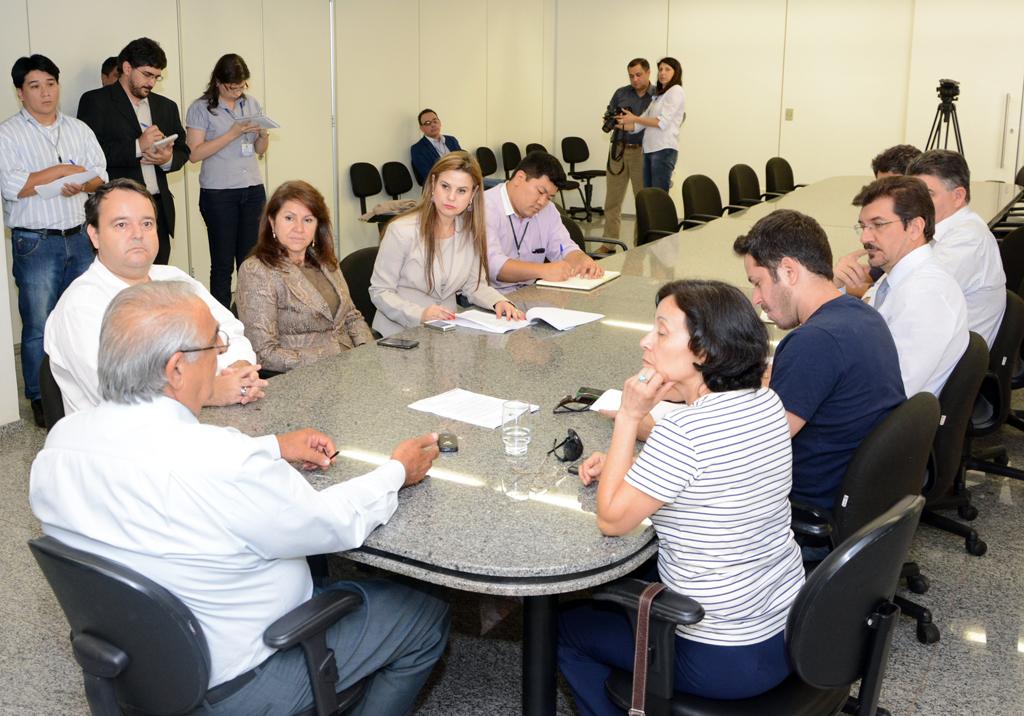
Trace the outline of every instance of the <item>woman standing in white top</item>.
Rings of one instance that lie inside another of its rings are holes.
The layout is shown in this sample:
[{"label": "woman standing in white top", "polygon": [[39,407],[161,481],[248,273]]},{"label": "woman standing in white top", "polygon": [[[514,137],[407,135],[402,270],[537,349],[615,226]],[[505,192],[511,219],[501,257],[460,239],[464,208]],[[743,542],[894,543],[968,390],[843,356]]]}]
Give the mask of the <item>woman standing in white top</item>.
[{"label": "woman standing in white top", "polygon": [[678,140],[680,127],[685,118],[685,95],[681,85],[682,71],[680,63],[674,57],[665,57],[658,62],[658,80],[655,97],[640,117],[626,110],[618,119],[618,125],[630,132],[644,130],[643,144],[644,162],[644,187],[656,187],[669,191],[672,175],[678,156]]},{"label": "woman standing in white top", "polygon": [[[706,612],[701,622],[676,628],[675,690],[715,699],[744,699],[776,687],[789,673],[784,634],[788,612],[805,578],[801,557],[790,527],[789,493],[792,485],[792,454],[787,417],[778,395],[760,385],[768,353],[768,333],[741,290],[720,282],[691,280],[668,283],[658,291],[654,330],[642,339],[643,363],[640,373],[626,381],[608,453],[595,453],[582,464],[579,474],[585,486],[598,479],[597,526],[605,535],[624,535],[649,517],[659,538],[658,577],[669,589],[697,600]],[[618,714],[602,687],[613,668],[632,670],[634,641],[626,614],[599,610],[586,603],[563,611],[559,621],[559,665],[573,691],[581,714]],[[639,456],[635,456],[635,443],[652,407],[665,398],[687,403],[655,424]]]},{"label": "woman standing in white top", "polygon": [[456,293],[460,292],[476,305],[493,310],[498,317],[522,320],[523,314],[499,292],[487,284],[487,256],[482,173],[476,161],[465,151],[455,151],[439,159],[425,179],[422,198],[416,208],[389,223],[377,256],[369,290],[371,300],[378,309],[371,327],[385,337],[430,320],[447,320],[455,317]]}]

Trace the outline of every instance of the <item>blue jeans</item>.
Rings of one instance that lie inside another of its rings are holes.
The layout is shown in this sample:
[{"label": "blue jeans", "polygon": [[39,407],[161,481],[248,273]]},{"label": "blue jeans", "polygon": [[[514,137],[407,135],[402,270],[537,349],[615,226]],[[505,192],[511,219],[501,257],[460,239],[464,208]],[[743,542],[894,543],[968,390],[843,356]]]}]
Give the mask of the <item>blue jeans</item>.
[{"label": "blue jeans", "polygon": [[13,251],[13,274],[18,290],[18,307],[22,323],[21,342],[22,371],[25,385],[25,395],[30,400],[40,399],[39,372],[43,354],[43,338],[46,319],[67,287],[90,266],[95,257],[92,245],[84,229],[67,237],[52,233],[47,234],[35,230],[13,229],[12,233]]},{"label": "blue jeans", "polygon": [[260,184],[240,189],[201,189],[199,201],[200,212],[206,224],[211,261],[210,292],[224,307],[231,308],[231,282],[234,269],[242,263],[256,244],[261,216],[266,200],[264,185]]},{"label": "blue jeans", "polygon": [[[559,618],[558,647],[559,668],[572,689],[579,710],[582,715],[622,716],[623,711],[615,707],[605,691],[605,683],[614,668],[632,672],[635,642],[631,624],[624,612],[614,607],[598,607],[592,602],[577,602],[562,611]],[[783,631],[755,645],[728,647],[704,644],[676,636],[675,690],[714,699],[740,699],[766,692],[783,681],[790,673]]]},{"label": "blue jeans", "polygon": [[[408,714],[434,666],[446,647],[450,621],[449,607],[446,602],[411,587],[383,580],[337,582],[316,591],[337,590],[360,592],[364,599],[364,604],[327,630],[327,647],[334,650],[339,674],[336,690],[347,688],[365,677],[373,675],[363,699],[351,714],[371,716]],[[276,653],[260,667],[257,676],[239,691],[214,705],[201,705],[193,714],[273,716],[300,712],[311,707],[313,700],[308,673],[301,647]]]},{"label": "blue jeans", "polygon": [[643,162],[643,180],[645,188],[655,187],[660,188],[668,192],[670,188],[672,175],[678,156],[678,151],[673,149],[664,149],[655,152],[644,153]]}]

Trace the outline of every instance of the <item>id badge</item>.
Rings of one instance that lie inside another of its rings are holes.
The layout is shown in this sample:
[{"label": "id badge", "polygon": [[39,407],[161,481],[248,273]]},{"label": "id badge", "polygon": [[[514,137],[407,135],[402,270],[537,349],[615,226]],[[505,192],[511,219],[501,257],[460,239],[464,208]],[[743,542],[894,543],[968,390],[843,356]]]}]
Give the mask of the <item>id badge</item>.
[{"label": "id badge", "polygon": [[250,142],[241,142],[241,155],[244,157],[250,157],[254,155],[254,143]]}]

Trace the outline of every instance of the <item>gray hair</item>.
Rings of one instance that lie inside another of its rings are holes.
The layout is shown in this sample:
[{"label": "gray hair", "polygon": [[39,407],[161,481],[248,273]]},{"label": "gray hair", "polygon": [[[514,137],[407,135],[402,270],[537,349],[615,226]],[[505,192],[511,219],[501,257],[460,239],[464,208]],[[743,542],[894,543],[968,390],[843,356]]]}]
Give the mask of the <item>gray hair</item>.
[{"label": "gray hair", "polygon": [[[131,286],[118,293],[106,309],[101,326],[98,359],[99,392],[103,400],[124,404],[148,402],[161,395],[167,383],[164,371],[167,362],[174,353],[184,348],[197,346],[209,337],[199,335],[191,311],[199,297],[188,283],[180,281],[151,281]],[[184,358],[190,362],[198,359],[199,353],[187,353]]]},{"label": "gray hair", "polygon": [[932,149],[924,152],[911,162],[906,169],[906,174],[910,176],[929,175],[940,179],[947,191],[952,191],[962,186],[965,190],[965,203],[970,203],[970,173],[969,168],[963,156],[954,151],[941,149]]}]

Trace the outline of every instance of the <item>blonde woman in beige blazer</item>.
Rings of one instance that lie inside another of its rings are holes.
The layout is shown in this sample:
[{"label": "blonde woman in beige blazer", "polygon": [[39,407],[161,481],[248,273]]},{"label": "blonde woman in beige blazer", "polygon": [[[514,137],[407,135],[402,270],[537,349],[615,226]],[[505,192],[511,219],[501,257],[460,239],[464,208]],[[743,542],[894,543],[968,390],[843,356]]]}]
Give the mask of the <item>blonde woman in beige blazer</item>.
[{"label": "blonde woman in beige blazer", "polygon": [[304,181],[290,181],[279,186],[268,203],[262,219],[256,247],[239,269],[237,302],[239,318],[263,368],[281,372],[331,356],[373,340],[369,327],[353,303],[333,250],[331,222],[325,201],[319,191]]},{"label": "blonde woman in beige blazer", "polygon": [[482,175],[478,163],[467,152],[457,151],[440,158],[425,180],[423,196],[416,208],[389,223],[377,256],[369,290],[371,300],[378,309],[372,327],[385,337],[430,320],[445,320],[453,318],[456,310],[456,293],[460,292],[476,305],[494,311],[498,317],[521,319],[524,315],[499,292],[487,284],[487,258]]}]

